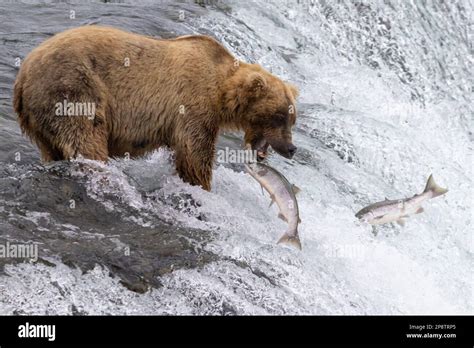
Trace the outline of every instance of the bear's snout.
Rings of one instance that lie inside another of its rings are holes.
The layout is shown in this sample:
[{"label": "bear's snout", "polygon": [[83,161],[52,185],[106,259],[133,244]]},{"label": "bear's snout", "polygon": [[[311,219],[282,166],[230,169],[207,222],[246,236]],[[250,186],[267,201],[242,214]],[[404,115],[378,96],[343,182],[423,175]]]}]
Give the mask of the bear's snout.
[{"label": "bear's snout", "polygon": [[285,147],[287,148],[278,147],[280,146],[273,147],[275,151],[284,157],[290,159],[293,157],[297,150],[297,147],[291,143],[290,143]]},{"label": "bear's snout", "polygon": [[286,158],[291,159],[297,151],[297,147],[291,142],[285,141],[280,139],[278,140],[272,139],[268,139],[270,145],[276,153]]},{"label": "bear's snout", "polygon": [[297,147],[292,144],[291,143],[288,147],[288,153],[291,159],[293,157],[297,150]]}]

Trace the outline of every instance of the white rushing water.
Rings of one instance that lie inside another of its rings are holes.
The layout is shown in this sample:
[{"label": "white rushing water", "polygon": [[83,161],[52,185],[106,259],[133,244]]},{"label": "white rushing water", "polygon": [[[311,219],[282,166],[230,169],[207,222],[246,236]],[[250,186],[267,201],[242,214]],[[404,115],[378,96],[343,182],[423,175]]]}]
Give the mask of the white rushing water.
[{"label": "white rushing water", "polygon": [[[278,219],[276,207],[268,207],[269,199],[250,176],[223,166],[216,165],[211,193],[187,185],[174,175],[168,152],[160,150],[143,159],[131,161],[114,161],[108,164],[109,189],[143,214],[153,211],[181,225],[216,231],[217,239],[205,247],[223,258],[198,269],[176,271],[163,277],[163,287],[141,295],[129,292],[99,267],[85,274],[60,264],[56,268],[23,264],[6,268],[9,275],[2,284],[8,290],[0,304],[0,312],[9,313],[19,308],[27,313],[70,313],[72,305],[86,313],[213,314],[448,314],[473,312],[473,128],[472,88],[473,84],[472,27],[472,2],[452,1],[447,4],[404,1],[317,2],[257,2],[240,1],[227,3],[231,10],[212,10],[208,15],[185,22],[193,33],[211,33],[241,59],[257,63],[300,87],[299,114],[294,139],[300,151],[293,162],[273,154],[269,163],[302,189],[298,200],[302,222],[299,229],[303,251],[275,244],[285,229],[285,223]],[[425,203],[425,213],[410,217],[405,226],[387,225],[379,227],[375,236],[370,226],[358,222],[354,214],[364,206],[380,200],[407,197],[422,191],[431,172],[439,185],[449,189],[448,194]],[[153,196],[165,197],[185,192],[202,204],[191,211],[180,211],[153,200]],[[144,199],[133,186],[133,180],[160,181],[160,187]],[[104,187],[91,180],[89,190],[95,198],[114,207],[102,194]],[[250,267],[240,267],[228,259],[244,261]]]}]

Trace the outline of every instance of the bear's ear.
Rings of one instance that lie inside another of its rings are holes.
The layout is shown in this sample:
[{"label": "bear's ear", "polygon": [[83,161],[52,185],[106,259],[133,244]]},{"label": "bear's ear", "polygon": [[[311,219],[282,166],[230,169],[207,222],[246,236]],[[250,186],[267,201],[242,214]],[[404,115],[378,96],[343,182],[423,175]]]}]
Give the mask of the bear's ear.
[{"label": "bear's ear", "polygon": [[262,97],[266,92],[268,88],[267,82],[264,76],[257,72],[248,73],[247,71],[238,71],[228,82],[227,89],[224,93],[224,102],[228,110],[232,112],[242,112],[254,101]]},{"label": "bear's ear", "polygon": [[259,95],[267,89],[267,83],[263,75],[259,73],[252,73],[248,76],[247,83],[247,87],[248,91],[249,91],[255,95]]},{"label": "bear's ear", "polygon": [[299,93],[298,88],[294,85],[290,83],[286,83],[286,84],[288,88],[292,94],[295,100],[298,97]]}]

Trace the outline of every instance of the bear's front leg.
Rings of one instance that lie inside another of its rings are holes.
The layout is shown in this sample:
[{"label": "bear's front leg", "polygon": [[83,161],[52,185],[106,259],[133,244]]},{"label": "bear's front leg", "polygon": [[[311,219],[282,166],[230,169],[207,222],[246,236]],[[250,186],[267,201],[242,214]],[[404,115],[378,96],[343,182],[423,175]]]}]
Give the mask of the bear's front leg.
[{"label": "bear's front leg", "polygon": [[[212,172],[215,150],[215,138],[212,134],[208,137],[196,138],[185,142],[184,146],[180,146],[176,151],[176,168],[179,175],[184,181],[194,185],[202,186],[202,188],[208,191],[211,191]],[[199,141],[200,138],[203,141]]]}]

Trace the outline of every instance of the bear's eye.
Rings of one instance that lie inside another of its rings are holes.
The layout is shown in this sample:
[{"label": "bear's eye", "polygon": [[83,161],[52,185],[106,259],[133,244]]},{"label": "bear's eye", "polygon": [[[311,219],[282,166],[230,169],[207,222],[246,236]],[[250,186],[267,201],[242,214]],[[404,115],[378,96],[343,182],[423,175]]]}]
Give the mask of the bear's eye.
[{"label": "bear's eye", "polygon": [[275,126],[280,126],[286,123],[287,121],[287,117],[286,115],[281,113],[277,113],[272,116],[272,124]]}]

